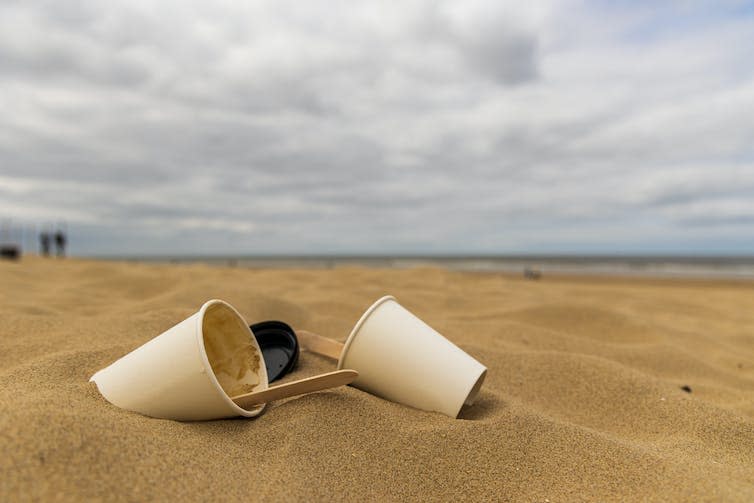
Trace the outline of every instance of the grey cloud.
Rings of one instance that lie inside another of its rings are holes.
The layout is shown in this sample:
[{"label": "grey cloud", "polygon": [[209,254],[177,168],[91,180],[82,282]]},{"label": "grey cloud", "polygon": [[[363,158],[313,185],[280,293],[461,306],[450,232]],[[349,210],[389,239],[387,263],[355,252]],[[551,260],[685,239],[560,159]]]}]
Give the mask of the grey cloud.
[{"label": "grey cloud", "polygon": [[521,84],[535,79],[538,75],[538,43],[530,34],[510,33],[504,27],[500,27],[495,31],[477,39],[463,44],[465,54],[479,71],[489,75],[497,81],[503,84]]},{"label": "grey cloud", "polygon": [[0,74],[6,79],[59,79],[79,83],[132,87],[146,83],[154,72],[150,66],[150,61],[141,59],[133,54],[116,54],[106,52],[75,35],[67,34],[55,34],[36,37],[31,34],[26,34],[9,43],[5,41],[0,47]]},{"label": "grey cloud", "polygon": [[[750,125],[754,103],[751,76],[736,74],[728,84],[709,79],[711,73],[731,75],[729,65],[740,57],[701,57],[679,62],[681,54],[715,54],[716,41],[703,33],[680,41],[661,41],[657,51],[636,51],[604,30],[569,35],[565,28],[595,25],[573,22],[571,10],[551,5],[551,15],[540,18],[519,4],[412,2],[390,10],[367,4],[345,4],[332,16],[327,4],[257,3],[221,6],[180,2],[174,5],[86,2],[8,3],[1,7],[5,19],[24,18],[0,35],[0,79],[6,112],[0,122],[0,213],[21,221],[67,219],[76,233],[72,245],[83,252],[185,250],[207,253],[255,251],[497,251],[554,248],[580,242],[592,248],[683,239],[722,224],[738,231],[751,225],[752,207],[740,202],[753,194]],[[739,38],[738,53],[750,35],[738,27]]]},{"label": "grey cloud", "polygon": [[452,12],[447,12],[442,3],[427,7],[417,24],[418,32],[427,42],[444,44],[457,51],[468,67],[502,85],[513,85],[525,83],[536,79],[539,75],[539,49],[538,34],[521,26],[519,20],[512,16],[510,10],[501,5],[490,4],[459,20],[453,17]]}]

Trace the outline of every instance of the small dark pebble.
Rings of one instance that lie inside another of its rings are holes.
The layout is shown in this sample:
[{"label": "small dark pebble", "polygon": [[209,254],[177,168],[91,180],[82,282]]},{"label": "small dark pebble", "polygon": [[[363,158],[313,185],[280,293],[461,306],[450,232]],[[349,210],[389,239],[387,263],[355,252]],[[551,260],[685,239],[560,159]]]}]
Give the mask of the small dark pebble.
[{"label": "small dark pebble", "polygon": [[682,385],[680,389],[688,393],[691,393],[692,391],[691,387],[687,385],[684,385],[683,387]]}]

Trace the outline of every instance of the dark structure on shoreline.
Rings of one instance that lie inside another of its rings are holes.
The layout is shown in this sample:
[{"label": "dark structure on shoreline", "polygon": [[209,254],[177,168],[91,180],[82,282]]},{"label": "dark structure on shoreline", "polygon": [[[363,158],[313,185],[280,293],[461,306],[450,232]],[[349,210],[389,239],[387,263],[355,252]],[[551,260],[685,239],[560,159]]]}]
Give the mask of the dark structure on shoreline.
[{"label": "dark structure on shoreline", "polygon": [[20,259],[21,254],[21,250],[19,246],[12,244],[4,244],[0,246],[0,258],[12,260],[16,260]]}]

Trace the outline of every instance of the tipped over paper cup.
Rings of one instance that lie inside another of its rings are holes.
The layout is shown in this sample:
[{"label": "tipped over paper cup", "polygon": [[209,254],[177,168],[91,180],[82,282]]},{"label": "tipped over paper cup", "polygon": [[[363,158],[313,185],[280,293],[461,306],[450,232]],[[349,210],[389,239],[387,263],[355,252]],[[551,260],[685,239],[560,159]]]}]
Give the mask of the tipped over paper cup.
[{"label": "tipped over paper cup", "polygon": [[359,377],[353,382],[353,386],[389,400],[423,410],[440,412],[451,417],[457,417],[463,405],[473,403],[483,383],[488,369],[398,303],[393,296],[385,296],[373,304],[355,325],[340,354],[337,369],[348,368],[359,371]]},{"label": "tipped over paper cup", "polygon": [[216,419],[236,416],[255,417],[264,409],[264,403],[245,409],[234,403],[231,397],[267,389],[268,381],[261,351],[246,321],[232,306],[220,300],[210,300],[203,305],[198,312],[96,373],[91,379],[105,398],[116,406],[153,417],[187,421]]}]

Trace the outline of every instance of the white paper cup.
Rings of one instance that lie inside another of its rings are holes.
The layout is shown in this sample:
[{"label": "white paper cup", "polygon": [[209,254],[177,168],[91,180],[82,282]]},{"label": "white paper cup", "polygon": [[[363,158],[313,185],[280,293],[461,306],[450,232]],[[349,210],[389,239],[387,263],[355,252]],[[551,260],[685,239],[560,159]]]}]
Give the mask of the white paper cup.
[{"label": "white paper cup", "polygon": [[204,304],[198,312],[96,373],[90,380],[95,382],[101,394],[110,402],[119,407],[153,417],[185,421],[215,419],[240,416],[254,417],[263,411],[263,404],[248,410],[241,408],[231,400],[230,396],[267,389],[268,383],[266,370],[261,351],[246,321],[231,305],[219,300],[210,300]]},{"label": "white paper cup", "polygon": [[482,385],[487,371],[485,367],[399,304],[393,296],[387,296],[378,300],[365,312],[348,337],[338,363],[338,369],[345,368],[357,370],[360,375],[351,385],[389,400],[423,410],[440,412],[454,418],[458,415],[464,403],[472,404]]}]

